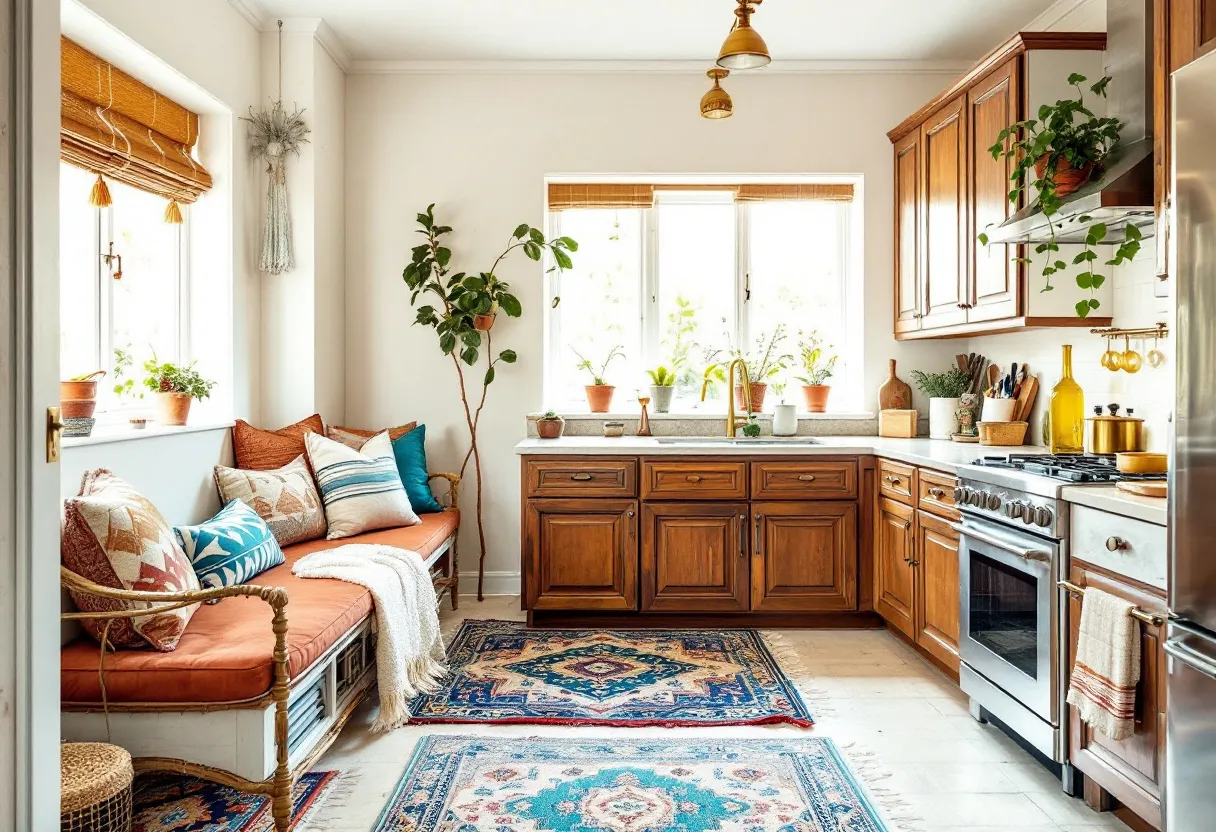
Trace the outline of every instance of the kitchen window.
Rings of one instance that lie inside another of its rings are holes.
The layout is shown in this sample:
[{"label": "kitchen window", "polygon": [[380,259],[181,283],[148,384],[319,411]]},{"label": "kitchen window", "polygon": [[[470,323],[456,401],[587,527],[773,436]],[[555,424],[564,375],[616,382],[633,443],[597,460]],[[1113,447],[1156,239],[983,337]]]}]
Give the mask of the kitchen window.
[{"label": "kitchen window", "polygon": [[165,223],[165,199],[115,181],[108,182],[113,204],[108,208],[92,207],[87,198],[96,176],[72,165],[60,165],[60,264],[61,372],[64,379],[102,369],[108,373],[99,388],[99,411],[147,408],[150,402],[131,396],[120,398],[114,394],[115,349],[130,353],[133,363],[125,377],[134,378],[136,394],[142,389],[142,362],[154,356],[161,362],[181,362],[186,355],[188,311],[187,225]]},{"label": "kitchen window", "polygon": [[707,368],[727,363],[734,348],[753,356],[777,333],[785,335],[774,354],[788,357],[783,368],[768,379],[767,413],[780,398],[803,409],[798,357],[800,337],[815,332],[839,359],[831,380],[830,411],[860,411],[860,325],[850,325],[860,313],[860,210],[851,185],[716,186],[702,184],[657,186],[649,200],[630,195],[622,205],[611,205],[612,199],[589,199],[587,208],[568,198],[570,191],[588,187],[573,185],[556,200],[550,188],[549,234],[572,237],[579,245],[572,270],[550,273],[546,329],[545,406],[558,411],[587,411],[584,386],[592,383],[592,374],[577,367],[583,357],[592,363],[595,374],[615,347],[619,353],[608,365],[603,379],[617,387],[612,412],[630,412],[652,382],[646,370],[675,367],[676,389],[671,413],[721,413],[725,385],[717,373],[710,373],[706,404],[700,401]]}]

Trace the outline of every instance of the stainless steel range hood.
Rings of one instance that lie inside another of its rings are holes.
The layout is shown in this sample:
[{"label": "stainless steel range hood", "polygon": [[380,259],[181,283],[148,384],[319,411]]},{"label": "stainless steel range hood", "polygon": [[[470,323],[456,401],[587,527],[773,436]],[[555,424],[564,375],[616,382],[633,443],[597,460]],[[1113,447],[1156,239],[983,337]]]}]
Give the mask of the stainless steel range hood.
[{"label": "stainless steel range hood", "polygon": [[[1130,224],[1141,228],[1145,237],[1152,236],[1154,229],[1154,167],[1152,130],[1153,86],[1151,61],[1153,34],[1152,0],[1107,0],[1107,72],[1111,77],[1107,115],[1118,117],[1122,124],[1120,146],[1107,157],[1103,178],[1088,184],[1064,199],[1064,204],[1052,220],[1056,227],[1056,241],[1062,243],[1083,242],[1090,223],[1076,222],[1083,215],[1108,226],[1106,243],[1115,244],[1122,240],[1124,227]],[[992,243],[1027,243],[1046,242],[1050,237],[1048,220],[1035,203],[1017,213],[987,234]]]}]

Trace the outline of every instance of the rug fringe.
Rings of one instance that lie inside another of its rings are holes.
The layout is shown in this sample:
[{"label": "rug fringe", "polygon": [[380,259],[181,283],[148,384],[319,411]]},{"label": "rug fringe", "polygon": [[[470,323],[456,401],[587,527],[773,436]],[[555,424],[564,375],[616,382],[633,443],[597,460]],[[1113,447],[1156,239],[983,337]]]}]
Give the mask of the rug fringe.
[{"label": "rug fringe", "polygon": [[817,723],[821,717],[835,715],[836,712],[829,693],[815,686],[812,680],[813,676],[796,647],[790,644],[785,634],[779,631],[763,630],[759,632],[763,641],[780,666],[782,670],[794,685],[805,703],[815,706],[809,709]]},{"label": "rug fringe", "polygon": [[881,813],[890,832],[921,832],[925,829],[924,820],[899,793],[880,784],[891,776],[891,772],[880,763],[877,754],[859,742],[840,743],[833,741],[870,800]]},{"label": "rug fringe", "polygon": [[357,767],[348,771],[340,772],[333,783],[320,798],[297,823],[293,832],[325,832],[343,821],[357,787],[363,776],[363,771]]}]

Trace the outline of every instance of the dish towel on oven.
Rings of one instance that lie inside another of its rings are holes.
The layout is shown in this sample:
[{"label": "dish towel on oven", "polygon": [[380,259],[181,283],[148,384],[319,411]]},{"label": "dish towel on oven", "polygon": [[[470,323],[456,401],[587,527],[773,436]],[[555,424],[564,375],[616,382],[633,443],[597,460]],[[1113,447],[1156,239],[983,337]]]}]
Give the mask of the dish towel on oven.
[{"label": "dish towel on oven", "polygon": [[1077,708],[1081,719],[1097,731],[1117,741],[1131,736],[1134,730],[1135,698],[1140,669],[1140,625],[1131,615],[1134,605],[1117,597],[1093,588],[1086,588],[1083,599],[1075,662],[1071,674],[1067,702]]},{"label": "dish towel on oven", "polygon": [[297,577],[335,579],[365,586],[374,598],[374,624],[377,634],[376,655],[380,708],[371,730],[379,732],[399,727],[409,721],[409,704],[419,693],[434,693],[447,672],[446,659],[438,618],[438,603],[430,576],[421,557],[416,553],[390,546],[367,544],[349,544],[306,555],[293,565],[292,571]]}]

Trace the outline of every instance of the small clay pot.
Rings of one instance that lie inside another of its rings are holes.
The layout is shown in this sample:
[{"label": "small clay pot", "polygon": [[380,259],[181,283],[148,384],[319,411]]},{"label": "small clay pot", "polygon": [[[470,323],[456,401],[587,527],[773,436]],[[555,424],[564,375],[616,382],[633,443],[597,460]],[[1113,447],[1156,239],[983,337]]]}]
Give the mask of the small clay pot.
[{"label": "small clay pot", "polygon": [[60,401],[96,400],[98,383],[95,379],[85,381],[60,381]]},{"label": "small clay pot", "polygon": [[160,424],[170,426],[186,426],[193,398],[189,394],[170,392],[156,393],[156,421]]},{"label": "small clay pot", "polygon": [[[1056,185],[1056,195],[1062,197],[1073,193],[1089,181],[1094,173],[1095,167],[1094,163],[1087,163],[1080,168],[1074,168],[1067,159],[1059,158],[1054,178]],[[1049,154],[1044,154],[1035,161],[1035,170],[1038,178],[1042,179],[1046,171]]]},{"label": "small clay pot", "polygon": [[61,416],[65,419],[84,419],[93,417],[96,406],[96,399],[73,399],[73,400],[60,400]]},{"label": "small clay pot", "polygon": [[587,385],[585,390],[590,412],[595,413],[604,413],[609,412],[615,390],[615,387],[611,385]]},{"label": "small clay pot", "polygon": [[560,438],[564,430],[564,420],[560,417],[542,418],[537,420],[536,425],[538,436],[543,439],[555,439]]},{"label": "small clay pot", "polygon": [[480,331],[489,331],[492,327],[496,318],[496,313],[475,315],[473,319],[473,325],[475,330]]},{"label": "small clay pot", "polygon": [[[749,413],[759,413],[763,412],[763,407],[768,385],[764,383],[750,382],[751,396],[751,405]],[[734,390],[736,408],[740,410],[749,410],[745,402],[742,385],[737,385]]]},{"label": "small clay pot", "polygon": [[820,413],[825,412],[831,387],[827,385],[806,385],[801,388],[804,395],[807,411],[811,413]]}]

